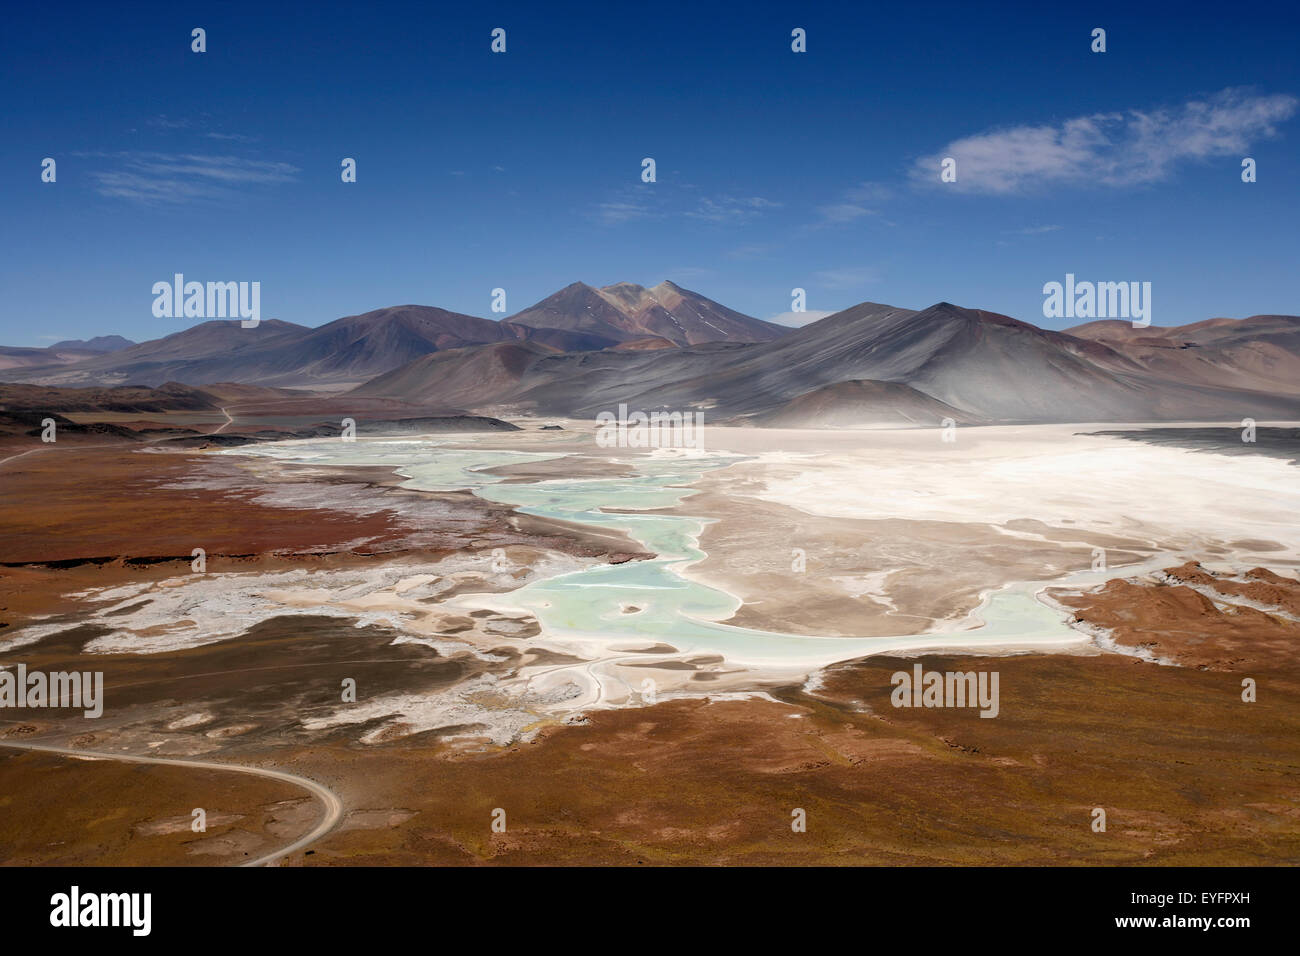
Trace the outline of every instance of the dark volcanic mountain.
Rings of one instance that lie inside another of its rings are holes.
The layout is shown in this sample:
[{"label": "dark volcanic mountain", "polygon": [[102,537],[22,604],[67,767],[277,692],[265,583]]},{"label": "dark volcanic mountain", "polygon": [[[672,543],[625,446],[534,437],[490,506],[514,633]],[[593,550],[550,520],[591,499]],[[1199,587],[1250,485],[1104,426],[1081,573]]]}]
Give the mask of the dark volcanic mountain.
[{"label": "dark volcanic mountain", "polygon": [[[960,421],[1072,421],[1169,420],[1234,416],[1262,418],[1300,418],[1300,396],[1255,387],[1187,381],[1154,372],[1138,359],[1102,342],[1046,330],[999,314],[941,303],[920,312],[865,302],[767,343],[741,344],[714,343],[667,350],[609,350],[585,354],[516,354],[507,374],[463,382],[450,392],[448,364],[486,361],[472,349],[438,356],[367,383],[356,394],[520,412],[588,417],[626,402],[632,409],[707,409],[715,420],[780,421],[782,415],[810,412],[832,422],[840,419],[842,403],[873,421],[940,413],[940,402]],[[847,382],[872,382],[873,386],[810,393]],[[907,391],[882,388],[880,382],[910,386]]]},{"label": "dark volcanic mountain", "polygon": [[744,315],[667,282],[648,290],[625,282],[600,291],[577,282],[511,319],[500,322],[426,306],[402,305],[342,318],[313,329],[276,320],[264,320],[255,329],[243,329],[238,320],[213,320],[156,340],[101,354],[124,340],[109,335],[80,349],[8,349],[0,350],[0,364],[8,380],[51,385],[158,385],[169,380],[197,384],[231,380],[276,386],[354,386],[427,355],[446,350],[504,342],[535,342],[546,351],[581,352],[627,344],[631,347],[678,345],[719,340],[750,342],[770,340],[788,330]]},{"label": "dark volcanic mountain", "polygon": [[773,340],[787,333],[788,328],[746,316],[668,281],[648,289],[632,283],[621,283],[597,289],[580,282],[574,283],[511,318],[509,322],[536,328],[562,329],[586,334],[603,340],[602,347],[636,339],[659,338],[681,346],[719,341],[742,342],[763,342]]},{"label": "dark volcanic mountain", "polygon": [[287,384],[291,382],[318,383],[362,382],[435,351],[499,341],[511,337],[511,332],[494,321],[426,306],[404,305],[341,318],[308,332],[291,343],[284,343],[263,356],[266,369],[272,376],[261,381]]},{"label": "dark volcanic mountain", "polygon": [[978,423],[978,419],[934,399],[903,383],[850,380],[820,387],[800,395],[775,411],[755,417],[755,424],[775,428],[856,428],[880,425],[933,425],[947,418],[962,424]]},{"label": "dark volcanic mountain", "polygon": [[463,408],[496,404],[501,396],[511,394],[518,388],[522,378],[539,358],[564,354],[537,342],[516,341],[430,354],[376,378],[348,394],[366,397],[390,398],[401,395],[410,397],[416,405],[432,404]]}]

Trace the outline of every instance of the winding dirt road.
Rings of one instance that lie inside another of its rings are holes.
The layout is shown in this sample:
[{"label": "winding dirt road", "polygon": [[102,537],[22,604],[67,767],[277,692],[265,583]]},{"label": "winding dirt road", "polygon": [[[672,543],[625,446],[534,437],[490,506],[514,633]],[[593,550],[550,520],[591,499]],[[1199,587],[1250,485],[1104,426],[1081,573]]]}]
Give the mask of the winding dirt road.
[{"label": "winding dirt road", "polygon": [[247,774],[276,780],[298,786],[309,791],[321,801],[325,811],[324,816],[314,829],[287,846],[240,865],[261,867],[301,850],[325,835],[337,825],[342,816],[343,804],[338,796],[322,785],[308,778],[286,772],[256,767],[208,761],[140,756],[92,751],[35,744],[0,741],[0,746],[15,749],[51,753],[68,756],[189,767]]},{"label": "winding dirt road", "polygon": [[217,434],[223,431],[225,428],[234,423],[234,420],[228,411],[226,407],[221,407],[221,412],[226,416],[227,421],[218,427],[212,434]]}]

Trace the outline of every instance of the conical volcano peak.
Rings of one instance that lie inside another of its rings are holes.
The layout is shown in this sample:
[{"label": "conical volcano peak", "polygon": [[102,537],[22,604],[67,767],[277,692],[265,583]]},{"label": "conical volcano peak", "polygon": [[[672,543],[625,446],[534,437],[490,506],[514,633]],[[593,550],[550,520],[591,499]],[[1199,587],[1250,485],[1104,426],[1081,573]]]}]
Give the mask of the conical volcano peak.
[{"label": "conical volcano peak", "polygon": [[770,341],[788,332],[787,328],[762,321],[732,310],[697,293],[684,290],[667,279],[649,289],[637,283],[622,281],[598,288],[576,282],[510,318],[514,325],[575,331],[609,340],[611,344],[646,338],[662,339],[679,346],[721,341],[752,343]]}]

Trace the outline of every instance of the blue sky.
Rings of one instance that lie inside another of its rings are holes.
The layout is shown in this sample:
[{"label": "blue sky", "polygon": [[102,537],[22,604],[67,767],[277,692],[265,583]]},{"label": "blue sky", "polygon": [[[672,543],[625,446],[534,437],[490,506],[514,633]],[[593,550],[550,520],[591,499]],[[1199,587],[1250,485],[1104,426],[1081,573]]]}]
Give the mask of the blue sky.
[{"label": "blue sky", "polygon": [[[1083,281],[1151,281],[1154,324],[1299,310],[1300,213],[1300,14],[1287,5],[1196,11],[1194,5],[1087,4],[1069,12],[1013,5],[729,4],[329,4],[296,13],[228,3],[15,8],[0,40],[6,132],[0,142],[4,220],[0,344],[29,345],[115,332],[141,341],[178,331],[187,321],[153,317],[151,285],[180,271],[195,281],[261,281],[262,315],[312,325],[383,306],[416,302],[489,317],[491,289],[501,286],[514,313],[572,281],[657,283],[665,277],[763,319],[789,311],[791,288],[806,288],[809,310],[832,311],[867,299],[919,309],[942,299],[1057,327],[1072,321],[1043,319],[1043,284],[1073,273]],[[958,157],[958,182],[939,183],[938,159]],[[1257,160],[1258,182],[1241,183],[1241,157]],[[357,183],[339,181],[344,156],[358,160]],[[1107,29],[1107,53],[1090,52],[1092,28]],[[57,183],[40,182],[42,158],[57,159]],[[191,28],[207,30],[207,53],[191,53]],[[790,51],[792,28],[806,28],[808,53]],[[507,53],[489,51],[492,28],[506,29]],[[642,158],[656,159],[657,183],[641,183]]]}]

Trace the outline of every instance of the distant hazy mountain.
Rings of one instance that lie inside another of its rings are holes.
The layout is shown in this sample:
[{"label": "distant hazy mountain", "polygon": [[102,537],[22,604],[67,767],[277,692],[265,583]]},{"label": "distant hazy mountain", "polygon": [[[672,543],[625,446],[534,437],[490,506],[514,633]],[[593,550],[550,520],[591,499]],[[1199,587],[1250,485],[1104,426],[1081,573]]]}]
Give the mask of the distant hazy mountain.
[{"label": "distant hazy mountain", "polygon": [[[0,347],[0,370],[6,371],[15,369],[42,368],[57,364],[64,364],[60,357],[45,348],[27,347]],[[91,353],[77,353],[71,361],[80,361],[90,357]]]},{"label": "distant hazy mountain", "polygon": [[106,335],[104,336],[97,336],[87,340],[78,339],[61,341],[49,347],[52,350],[65,349],[94,352],[114,352],[131,346],[137,343],[118,335]]},{"label": "distant hazy mountain", "polygon": [[1282,315],[1255,315],[1243,319],[1213,318],[1179,326],[1151,326],[1144,328],[1135,328],[1130,321],[1113,319],[1092,321],[1064,330],[1077,337],[1126,343],[1143,342],[1154,344],[1175,345],[1193,343],[1202,345],[1216,342],[1263,338],[1268,339],[1285,338],[1292,347],[1300,342],[1300,316]]},{"label": "distant hazy mountain", "polygon": [[773,340],[787,333],[788,328],[759,320],[727,308],[697,293],[683,289],[668,280],[648,289],[632,283],[620,283],[597,289],[577,281],[511,318],[512,323],[538,328],[564,329],[603,338],[608,345],[644,338],[659,338],[681,346],[719,341],[742,342],[763,342]]},{"label": "distant hazy mountain", "polygon": [[1095,321],[1067,330],[1071,335],[1111,345],[1152,373],[1184,382],[1215,386],[1261,389],[1289,394],[1300,393],[1300,316],[1258,315],[1243,319],[1217,318],[1175,327],[1133,328],[1130,322],[1114,320]]},{"label": "distant hazy mountain", "polygon": [[157,339],[137,344],[114,352],[98,354],[70,365],[35,367],[5,372],[6,380],[51,385],[131,385],[158,386],[170,381],[194,385],[220,381],[260,382],[265,353],[279,344],[294,340],[311,329],[278,320],[264,320],[255,328],[243,329],[239,320],[211,320]]},{"label": "distant hazy mountain", "polygon": [[110,335],[96,337],[89,340],[65,340],[45,348],[27,347],[0,347],[0,370],[18,368],[37,368],[71,364],[87,360],[100,354],[128,347],[134,343],[120,336]]},{"label": "distant hazy mountain", "polygon": [[[1003,315],[941,303],[920,312],[864,302],[765,344],[712,343],[675,349],[609,350],[586,354],[515,353],[509,366],[498,361],[495,374],[452,379],[451,367],[492,361],[473,348],[430,358],[367,383],[356,394],[551,415],[590,416],[623,403],[640,410],[705,408],[713,418],[766,423],[789,421],[834,424],[855,416],[864,422],[952,417],[959,421],[1101,421],[1224,417],[1300,418],[1300,396],[1253,383],[1208,383],[1155,370],[1121,346],[1040,328]],[[1248,327],[1228,339],[1248,344],[1253,334]],[[1260,332],[1274,337],[1285,322]],[[873,384],[839,388],[827,387],[852,382]],[[908,389],[891,389],[882,383],[904,384]]]},{"label": "distant hazy mountain", "polygon": [[0,367],[8,380],[53,385],[159,385],[169,380],[197,384],[234,380],[270,386],[353,386],[436,352],[501,342],[533,342],[550,351],[584,352],[627,344],[630,348],[650,348],[720,340],[744,342],[768,341],[789,330],[743,315],[666,281],[650,290],[626,283],[597,290],[578,282],[509,319],[499,322],[427,306],[401,305],[338,319],[314,329],[275,320],[264,320],[255,329],[243,329],[238,320],[213,320],[155,340],[107,352],[107,347],[128,341],[112,335],[93,340],[82,350],[0,349]]}]

